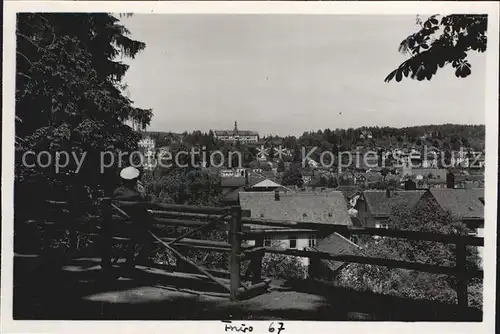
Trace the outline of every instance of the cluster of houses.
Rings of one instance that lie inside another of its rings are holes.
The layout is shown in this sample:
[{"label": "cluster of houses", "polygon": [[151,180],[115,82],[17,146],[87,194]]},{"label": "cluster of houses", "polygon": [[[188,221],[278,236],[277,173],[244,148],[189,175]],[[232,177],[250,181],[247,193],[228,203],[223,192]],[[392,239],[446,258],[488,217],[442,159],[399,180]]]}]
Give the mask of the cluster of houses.
[{"label": "cluster of houses", "polygon": [[[432,168],[407,168],[398,170],[396,174],[380,175],[380,167],[345,174],[353,180],[351,184],[338,186],[334,188],[315,186],[313,182],[316,175],[323,175],[321,171],[311,168],[311,174],[302,175],[305,185],[300,188],[282,185],[280,173],[274,168],[263,170],[255,165],[254,168],[242,168],[231,170],[219,170],[225,200],[227,204],[239,204],[246,215],[257,219],[315,223],[327,223],[357,227],[396,228],[398,226],[389,226],[389,218],[394,207],[417,208],[431,202],[443,212],[450,212],[454,218],[465,223],[471,230],[473,235],[484,237],[484,178],[482,174],[470,175],[463,170],[451,170]],[[346,236],[337,233],[322,235],[301,229],[289,229],[249,225],[252,234],[262,236],[265,246],[272,246],[321,251],[337,254],[356,254],[360,247]],[[310,273],[326,275],[332,278],[348,264],[325,260],[311,261],[307,258],[302,258],[302,263],[308,267]],[[367,182],[379,182],[383,177],[386,181],[392,179],[397,183],[398,187],[382,190],[366,188]],[[482,247],[478,247],[479,253],[482,257]],[[216,168],[212,172],[217,173]]]},{"label": "cluster of houses", "polygon": [[[466,224],[471,229],[471,235],[484,237],[484,188],[457,189],[453,188],[433,188],[425,190],[361,190],[355,187],[340,187],[336,189],[323,189],[318,191],[289,189],[270,180],[247,176],[239,183],[225,184],[227,191],[225,199],[227,204],[240,204],[244,216],[267,221],[282,221],[330,224],[359,227],[396,228],[398,226],[389,226],[389,219],[395,207],[418,209],[430,203],[444,212],[448,212],[456,219]],[[314,250],[337,254],[348,254],[355,255],[361,247],[347,237],[339,233],[325,234],[305,229],[297,229],[272,226],[250,225],[248,232],[263,239],[264,247],[281,247],[304,250]],[[310,262],[308,258],[302,258],[303,264],[309,267],[309,271],[321,272],[333,278],[347,264],[328,260],[321,260]],[[481,246],[479,252],[482,257]],[[249,244],[255,243],[250,240]]]},{"label": "cluster of houses", "polygon": [[[228,204],[239,204],[246,216],[257,219],[342,225],[359,227],[398,228],[389,224],[389,218],[394,207],[415,208],[430,203],[466,224],[476,236],[484,236],[484,153],[475,166],[469,164],[470,159],[455,155],[451,157],[457,167],[445,169],[438,167],[438,154],[432,146],[425,154],[415,149],[393,149],[367,159],[362,150],[351,151],[355,165],[340,171],[323,167],[312,158],[308,158],[307,167],[301,168],[302,186],[286,186],[282,181],[284,172],[290,168],[291,163],[270,159],[266,156],[259,156],[245,168],[218,168],[206,166],[204,170],[220,177],[224,200]],[[337,233],[324,235],[302,229],[288,229],[269,226],[248,226],[250,233],[261,240],[265,246],[272,246],[321,251],[337,254],[356,254],[361,248],[347,236]],[[257,143],[260,137],[256,132],[238,130],[236,121],[234,129],[213,132],[219,140],[230,142]],[[332,278],[345,267],[345,263],[325,260],[311,261],[307,258],[302,258],[303,264],[309,266],[309,273],[323,273]],[[155,150],[155,141],[147,137],[138,144],[147,157],[153,157]],[[390,164],[397,156],[403,163],[397,166]],[[325,184],[324,179],[336,179],[335,185]],[[394,185],[383,190],[379,188],[381,183]],[[370,138],[371,134],[367,131],[363,136]],[[381,159],[385,159],[385,165],[381,168]],[[482,246],[478,249],[482,256]]]}]

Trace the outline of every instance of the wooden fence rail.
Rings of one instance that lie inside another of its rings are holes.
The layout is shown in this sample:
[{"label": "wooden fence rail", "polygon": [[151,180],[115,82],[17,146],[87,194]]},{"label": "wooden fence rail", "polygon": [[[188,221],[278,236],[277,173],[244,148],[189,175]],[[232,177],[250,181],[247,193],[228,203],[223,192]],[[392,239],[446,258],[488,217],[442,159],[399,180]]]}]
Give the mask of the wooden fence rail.
[{"label": "wooden fence rail", "polygon": [[[296,222],[258,219],[252,218],[242,218],[242,224],[253,225],[267,226],[308,230],[312,232],[316,231],[333,233],[334,232],[345,234],[353,234],[381,236],[399,238],[410,240],[427,241],[434,241],[443,243],[458,244],[456,243],[474,246],[483,246],[484,242],[483,238],[463,235],[441,234],[429,232],[402,230],[375,228],[361,228],[343,225],[325,223],[305,222]],[[248,234],[259,234],[259,231],[253,231]]]},{"label": "wooden fence rail", "polygon": [[[261,246],[256,249],[245,251],[247,255],[254,253],[272,253],[345,262],[375,265],[433,273],[451,275],[457,277],[457,297],[459,306],[464,309],[468,307],[468,282],[470,278],[477,277],[482,278],[484,274],[482,270],[466,268],[466,246],[484,246],[484,238],[464,235],[442,234],[427,232],[402,230],[375,228],[360,228],[342,225],[307,222],[295,222],[246,218],[242,218],[242,223],[249,225],[279,227],[289,229],[305,229],[312,232],[331,233],[335,232],[347,235],[367,235],[389,237],[417,241],[430,241],[456,245],[456,266],[450,267],[396,260],[352,255],[337,255],[324,252],[290,249],[281,249]],[[254,236],[255,240],[261,241],[261,237],[257,237],[263,232],[250,230],[247,234]]]},{"label": "wooden fence rail", "polygon": [[[110,237],[107,222],[131,219],[124,210],[131,206],[140,206],[149,211],[157,226],[182,226],[195,228],[194,230],[176,238],[159,237],[152,233],[153,238],[197,270],[228,290],[233,301],[240,298],[243,294],[253,290],[266,290],[270,280],[262,280],[262,259],[265,253],[281,254],[350,263],[355,263],[382,266],[439,274],[454,275],[457,279],[458,283],[456,288],[459,306],[468,308],[467,284],[471,277],[483,277],[483,270],[466,269],[466,246],[484,246],[484,238],[460,235],[447,235],[428,232],[373,228],[358,228],[349,226],[310,222],[298,222],[257,219],[247,218],[248,214],[238,206],[226,207],[201,207],[185,205],[174,205],[134,202],[112,202],[112,198],[103,198],[103,215],[101,233]],[[278,228],[276,232],[297,230],[308,231],[322,235],[336,232],[345,235],[370,235],[418,241],[428,241],[452,244],[456,244],[456,265],[452,267],[356,255],[342,255],[316,251],[263,247],[263,232],[247,228],[251,225]],[[226,287],[221,281],[212,276],[204,269],[183,256],[179,251],[175,250],[172,246],[193,248],[202,250],[229,253],[230,286]],[[228,231],[228,242],[210,240],[190,239],[186,237],[204,229],[213,228],[218,225],[223,225]],[[248,287],[242,286],[240,269],[242,259],[252,259],[249,268],[253,275],[252,285]],[[255,240],[255,246],[245,245],[242,240]],[[112,210],[119,213],[122,218],[114,219]],[[51,201],[52,205],[64,205],[64,202]],[[104,252],[103,256],[110,255]]]}]

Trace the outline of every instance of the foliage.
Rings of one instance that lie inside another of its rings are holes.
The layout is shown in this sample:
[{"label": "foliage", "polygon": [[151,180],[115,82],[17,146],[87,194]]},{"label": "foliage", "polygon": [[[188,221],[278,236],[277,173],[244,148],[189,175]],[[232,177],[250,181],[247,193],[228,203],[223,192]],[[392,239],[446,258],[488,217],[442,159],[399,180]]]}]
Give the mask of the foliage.
[{"label": "foliage", "polygon": [[[100,173],[100,155],[102,151],[111,151],[117,156],[119,150],[131,152],[136,149],[139,135],[122,122],[129,119],[144,125],[148,124],[152,115],[151,111],[133,107],[132,102],[122,94],[122,79],[128,68],[118,57],[132,57],[145,48],[145,44],[128,38],[129,31],[119,23],[119,19],[109,14],[101,13],[20,13],[17,17],[16,104],[16,206],[45,197],[48,192],[66,200],[69,193],[76,202],[88,200],[90,196],[98,197],[114,186],[117,163],[105,173]],[[22,154],[28,150],[50,152],[54,158],[57,151],[74,152],[79,158],[86,152],[83,168],[77,172],[77,165],[73,162],[56,174],[52,164],[49,168],[29,168],[22,164]]]},{"label": "foliage", "polygon": [[282,184],[286,186],[296,186],[301,187],[303,186],[303,182],[301,169],[301,165],[299,162],[296,162],[292,163],[289,169],[284,172],[282,180]]},{"label": "foliage", "polygon": [[[187,257],[197,264],[207,268],[226,270],[228,269],[229,258],[227,253],[214,252],[203,250],[198,250],[190,248],[180,249],[183,255]],[[217,228],[198,232],[188,237],[198,239],[207,240],[222,241],[227,242],[228,238],[227,229],[223,224]],[[159,246],[154,252],[155,261],[162,264],[174,265],[177,261],[175,256],[168,251],[163,246]],[[169,228],[168,237],[175,238],[180,236],[190,231],[192,228],[182,227]],[[188,266],[185,270],[191,270]]]},{"label": "foliage", "polygon": [[[208,153],[218,149],[227,157],[229,151],[238,151],[242,153],[242,163],[244,167],[250,166],[265,165],[256,161],[257,146],[263,145],[267,148],[276,147],[275,142],[281,142],[282,147],[295,151],[295,155],[282,155],[282,160],[289,162],[296,161],[302,147],[308,152],[315,148],[310,157],[319,163],[321,153],[327,151],[333,154],[334,160],[340,152],[348,151],[361,147],[375,149],[382,147],[386,149],[397,145],[401,148],[413,146],[422,150],[424,146],[433,147],[444,152],[451,150],[459,151],[460,147],[482,150],[485,146],[485,125],[467,125],[445,124],[441,125],[426,125],[398,128],[377,126],[343,129],[327,129],[305,132],[300,137],[290,136],[283,137],[273,136],[261,138],[262,144],[245,144],[235,145],[218,141],[213,138],[213,134],[196,131],[190,133],[178,134],[154,132],[147,133],[157,140],[157,147],[168,145],[173,152],[181,148],[189,150],[193,147],[197,148],[206,147]],[[330,153],[323,156],[324,164],[330,164]],[[371,138],[362,138],[361,134],[365,131],[372,133]],[[277,159],[278,167],[282,173],[284,163]],[[333,160],[332,169],[337,165],[337,161]]]},{"label": "foliage", "polygon": [[409,59],[405,61],[395,70],[390,73],[384,80],[388,82],[394,79],[399,82],[405,77],[420,80],[430,80],[436,73],[438,69],[450,64],[455,70],[456,77],[464,78],[471,74],[471,65],[467,59],[469,51],[485,52],[487,44],[487,15],[448,15],[444,16],[434,15],[430,17],[423,23],[419,20],[420,30],[412,34],[402,41],[399,47],[399,51],[409,55]]},{"label": "foliage", "polygon": [[152,201],[161,203],[194,205],[205,206],[213,206],[218,205],[222,194],[222,190],[220,181],[220,177],[195,169],[173,168],[166,171],[161,175],[155,175],[151,173],[146,173],[143,178],[143,182],[147,192],[152,197]]},{"label": "foliage", "polygon": [[[262,275],[265,277],[272,277],[272,278],[289,280],[296,279],[302,279],[306,277],[307,273],[307,267],[301,261],[300,257],[286,255],[280,254],[276,254],[266,253],[262,260]],[[272,247],[280,247],[280,240],[272,240]]]},{"label": "foliage", "polygon": [[[222,191],[219,177],[204,172],[200,170],[187,168],[172,168],[164,171],[159,175],[155,175],[152,173],[145,173],[142,180],[147,193],[152,197],[152,201],[157,203],[178,204],[205,206],[218,206],[222,195]],[[201,265],[216,269],[227,269],[228,259],[226,254],[188,249],[183,251],[183,254]],[[218,228],[199,232],[189,237],[196,238],[221,241],[227,241],[227,228],[223,225]],[[162,247],[159,247],[155,252],[156,261],[165,264],[175,264],[175,257]],[[188,232],[191,228],[181,227],[171,227],[166,234],[170,237],[178,237]]]},{"label": "foliage", "polygon": [[[450,303],[456,303],[455,278],[448,276],[369,265],[349,264],[339,277],[337,284],[360,290],[367,290],[380,293],[392,294],[406,298],[435,300]],[[454,245],[450,245],[427,241],[412,241],[389,238],[383,238],[375,239],[367,237],[360,239],[359,243],[363,248],[364,256],[386,258],[444,266],[455,266],[455,261]],[[464,224],[453,219],[449,213],[444,213],[436,207],[435,203],[427,202],[412,210],[404,208],[395,208],[388,223],[390,228],[405,230],[423,231],[447,234],[454,234],[467,235],[468,229]],[[482,305],[482,282],[474,279],[471,283],[471,305],[476,306]],[[472,247],[468,247],[467,268],[478,268],[479,262],[477,250]]]},{"label": "foliage", "polygon": [[285,164],[283,159],[279,159],[277,166],[277,172],[282,173],[286,170]]}]

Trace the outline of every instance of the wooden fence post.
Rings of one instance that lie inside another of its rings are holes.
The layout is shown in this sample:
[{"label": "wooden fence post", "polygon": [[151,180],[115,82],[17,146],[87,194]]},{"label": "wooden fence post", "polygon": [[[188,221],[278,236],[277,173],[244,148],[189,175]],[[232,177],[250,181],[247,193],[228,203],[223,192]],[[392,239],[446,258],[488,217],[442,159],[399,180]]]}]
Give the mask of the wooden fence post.
[{"label": "wooden fence post", "polygon": [[468,278],[466,270],[466,243],[456,243],[456,270],[457,287],[456,289],[459,308],[462,312],[466,312],[468,308]]},{"label": "wooden fence post", "polygon": [[242,230],[241,215],[241,208],[238,206],[232,206],[231,209],[231,215],[232,213],[229,235],[231,246],[230,261],[229,265],[230,279],[230,289],[231,287],[230,297],[231,301],[237,300],[238,294],[238,290],[240,287],[240,275],[241,253],[241,234]]},{"label": "wooden fence post", "polygon": [[[265,253],[264,252],[260,252],[254,256],[251,261],[252,271],[252,284],[256,284],[260,282],[262,279],[262,263],[263,257]],[[255,247],[263,247],[264,245],[264,236],[261,234],[255,236]]]}]

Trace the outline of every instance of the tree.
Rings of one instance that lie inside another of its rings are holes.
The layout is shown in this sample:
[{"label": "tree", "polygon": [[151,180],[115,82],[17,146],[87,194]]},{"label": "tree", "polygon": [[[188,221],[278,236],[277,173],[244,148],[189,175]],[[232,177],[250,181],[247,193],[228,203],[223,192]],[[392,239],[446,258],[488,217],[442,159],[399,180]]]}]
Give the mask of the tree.
[{"label": "tree", "polygon": [[405,61],[385,78],[385,82],[389,82],[395,78],[398,83],[405,77],[420,80],[430,80],[439,69],[449,64],[454,68],[456,77],[464,78],[471,74],[471,65],[467,58],[469,51],[486,52],[487,40],[486,34],[487,28],[487,15],[461,15],[434,16],[429,17],[423,24],[419,18],[417,22],[420,26],[420,30],[404,39],[399,46],[399,51],[411,57]]},{"label": "tree", "polygon": [[389,169],[384,167],[384,168],[381,169],[381,172],[380,172],[383,177],[383,182],[385,182],[386,178],[386,177],[389,173]]},{"label": "tree", "polygon": [[[281,254],[272,254],[266,253],[262,260],[262,273],[264,277],[271,277],[279,279],[291,280],[296,279],[304,279],[307,275],[307,266],[303,264],[300,257]],[[271,247],[277,248],[282,247],[283,240],[272,240]]]},{"label": "tree", "polygon": [[303,187],[303,182],[301,168],[300,164],[296,162],[293,162],[290,167],[284,174],[282,179],[283,185]]},{"label": "tree", "polygon": [[285,164],[283,159],[279,159],[278,161],[277,168],[277,172],[279,173],[283,173],[285,170]]},{"label": "tree", "polygon": [[[455,278],[445,275],[439,275],[370,265],[350,264],[343,275],[340,275],[339,283],[357,289],[389,294],[415,299],[420,298],[452,303],[456,303]],[[377,257],[451,267],[455,265],[455,246],[428,241],[412,241],[389,238],[374,239],[366,236],[360,244],[366,256]],[[470,231],[464,224],[452,218],[450,214],[441,210],[435,202],[430,201],[419,204],[413,211],[402,207],[395,207],[388,222],[389,227],[397,229],[452,234],[467,235]],[[475,280],[471,282],[473,295],[470,301],[473,306],[481,305],[481,281]],[[478,269],[479,261],[477,250],[472,247],[468,247],[466,267]]]},{"label": "tree", "polygon": [[[129,31],[119,23],[119,19],[113,15],[102,13],[22,13],[17,15],[16,102],[16,135],[18,139],[16,146],[16,166],[15,181],[17,205],[46,197],[47,192],[67,200],[68,193],[78,193],[77,198],[81,200],[91,195],[98,196],[105,190],[110,190],[115,185],[119,150],[131,152],[137,149],[139,134],[122,122],[129,120],[143,128],[150,122],[152,111],[133,107],[132,101],[122,94],[125,87],[121,81],[129,66],[118,60],[120,56],[132,57],[145,48],[145,44],[128,38]],[[83,166],[78,172],[76,164],[70,163],[63,171],[55,172],[53,168],[29,168],[22,163],[22,155],[30,149],[36,152],[47,151],[53,156],[59,151],[73,152],[78,155],[87,153]],[[100,171],[100,152],[112,152],[116,163],[104,173]]]},{"label": "tree", "polygon": [[332,188],[337,188],[338,186],[337,178],[332,176],[328,180],[327,187]]}]

